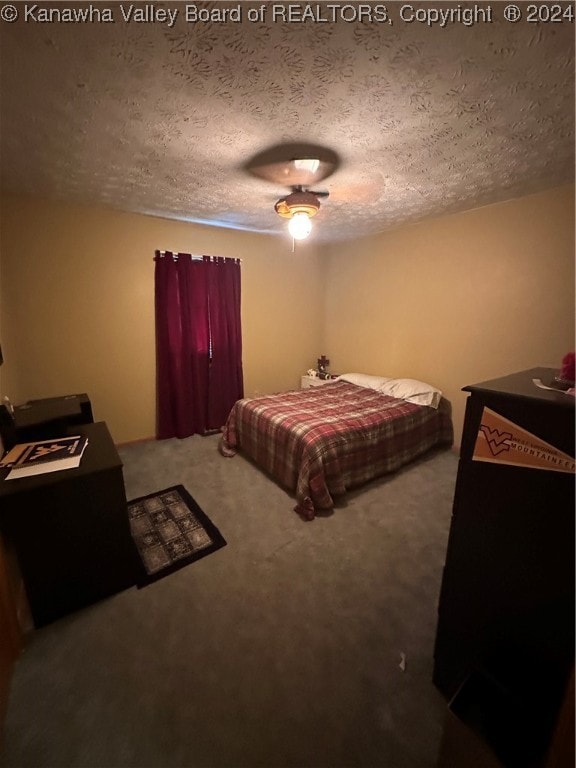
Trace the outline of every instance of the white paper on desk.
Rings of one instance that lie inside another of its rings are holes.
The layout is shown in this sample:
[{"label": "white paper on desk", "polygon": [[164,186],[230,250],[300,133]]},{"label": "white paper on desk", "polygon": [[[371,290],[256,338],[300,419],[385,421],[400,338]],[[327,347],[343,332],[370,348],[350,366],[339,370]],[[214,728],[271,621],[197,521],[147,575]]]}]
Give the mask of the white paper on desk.
[{"label": "white paper on desk", "polygon": [[43,464],[37,464],[24,467],[18,467],[11,470],[4,480],[17,479],[32,476],[75,468],[80,466],[81,456],[48,462]]},{"label": "white paper on desk", "polygon": [[532,379],[533,383],[539,388],[571,395],[573,391],[569,390],[564,390],[559,388],[553,387],[548,386],[542,383],[541,379]]}]

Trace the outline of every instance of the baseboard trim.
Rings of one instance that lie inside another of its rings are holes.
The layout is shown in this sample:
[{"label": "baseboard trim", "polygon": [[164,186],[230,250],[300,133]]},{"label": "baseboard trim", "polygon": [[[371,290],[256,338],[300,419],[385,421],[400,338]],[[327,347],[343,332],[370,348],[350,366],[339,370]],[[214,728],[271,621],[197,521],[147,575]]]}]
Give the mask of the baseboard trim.
[{"label": "baseboard trim", "polygon": [[142,438],[130,441],[121,442],[115,444],[117,448],[122,448],[154,441],[158,441],[156,437],[145,437],[147,438]]}]

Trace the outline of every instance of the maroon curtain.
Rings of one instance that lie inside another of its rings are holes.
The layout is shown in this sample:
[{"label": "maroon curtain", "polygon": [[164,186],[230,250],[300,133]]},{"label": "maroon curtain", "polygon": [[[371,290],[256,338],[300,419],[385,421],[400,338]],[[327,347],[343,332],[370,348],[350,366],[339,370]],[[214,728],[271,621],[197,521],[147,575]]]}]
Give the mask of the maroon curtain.
[{"label": "maroon curtain", "polygon": [[158,438],[185,437],[195,434],[203,434],[221,427],[234,403],[243,396],[242,352],[240,314],[240,262],[234,259],[216,258],[193,259],[189,254],[173,254],[155,254],[155,303],[157,352]]}]

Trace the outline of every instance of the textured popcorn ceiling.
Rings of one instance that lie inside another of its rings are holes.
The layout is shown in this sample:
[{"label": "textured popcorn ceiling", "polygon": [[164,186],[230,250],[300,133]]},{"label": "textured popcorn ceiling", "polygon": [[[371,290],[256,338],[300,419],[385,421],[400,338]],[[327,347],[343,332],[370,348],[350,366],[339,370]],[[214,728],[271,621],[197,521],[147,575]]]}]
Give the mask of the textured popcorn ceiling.
[{"label": "textured popcorn ceiling", "polygon": [[[314,221],[313,237],[319,241],[356,237],[427,217],[473,208],[574,181],[574,26],[569,23],[505,22],[502,3],[492,2],[493,23],[430,25],[400,20],[401,3],[387,3],[392,23],[273,20],[269,3],[263,24],[247,21],[248,8],[260,8],[262,3],[239,3],[243,22],[187,23],[184,3],[135,4],[139,10],[179,11],[174,26],[158,21],[123,21],[120,3],[40,3],[34,18],[24,19],[24,4],[18,4],[20,17],[15,23],[1,22],[1,166],[3,191],[107,206],[130,211],[263,232],[286,233],[286,222],[273,211],[274,202],[290,190],[249,174],[242,168],[255,154],[281,142],[313,142],[337,152],[341,163],[335,173],[316,186],[331,192]],[[38,19],[41,8],[107,8],[112,22],[68,23]],[[413,3],[415,8],[467,8],[469,3]],[[221,9],[231,4],[197,3],[195,8]],[[331,3],[336,8],[355,4]]]}]

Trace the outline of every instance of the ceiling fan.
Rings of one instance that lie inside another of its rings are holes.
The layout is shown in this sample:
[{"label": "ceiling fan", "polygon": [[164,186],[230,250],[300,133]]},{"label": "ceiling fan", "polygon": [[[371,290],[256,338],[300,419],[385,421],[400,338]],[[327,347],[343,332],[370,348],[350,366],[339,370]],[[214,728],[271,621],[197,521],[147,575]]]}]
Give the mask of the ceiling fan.
[{"label": "ceiling fan", "polygon": [[310,187],[325,179],[335,171],[339,164],[339,159],[335,152],[324,147],[310,144],[280,144],[259,153],[246,164],[245,169],[253,175],[271,182],[288,186],[292,192],[276,202],[274,208],[279,215],[289,219],[288,229],[294,239],[305,239],[310,233],[312,228],[310,219],[317,214],[320,208],[320,198],[328,197],[328,191],[313,191]]},{"label": "ceiling fan", "polygon": [[320,208],[320,197],[329,197],[329,191],[319,191],[305,190],[302,185],[293,185],[291,193],[285,197],[278,200],[274,206],[275,212],[281,216],[289,219],[288,229],[293,238],[298,240],[303,239],[309,236],[312,227],[310,219],[317,214]]}]

